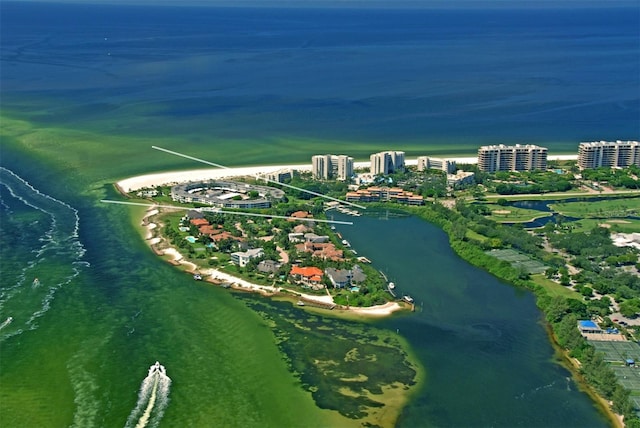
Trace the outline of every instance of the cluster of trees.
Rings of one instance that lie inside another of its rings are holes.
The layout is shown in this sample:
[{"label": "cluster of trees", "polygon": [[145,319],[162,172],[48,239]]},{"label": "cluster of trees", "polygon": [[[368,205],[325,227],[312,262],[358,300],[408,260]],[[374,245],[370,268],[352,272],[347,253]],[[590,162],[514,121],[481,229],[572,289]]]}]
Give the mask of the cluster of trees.
[{"label": "cluster of trees", "polygon": [[562,181],[551,185],[545,185],[536,183],[532,184],[501,183],[495,186],[495,192],[502,195],[529,194],[538,194],[552,192],[559,192],[571,190],[572,186],[568,181]]},{"label": "cluster of trees", "polygon": [[[330,180],[325,181],[313,180],[311,178],[311,173],[301,173],[299,176],[295,176],[291,179],[286,181],[285,183],[295,187],[320,194],[327,195],[333,197],[343,197],[348,189],[348,183],[344,181]],[[292,188],[287,188],[286,190],[290,198],[294,198],[300,200],[310,200],[314,198],[313,194],[302,191]]]},{"label": "cluster of trees", "polygon": [[570,190],[573,186],[573,175],[562,175],[551,172],[534,171],[528,172],[503,172],[496,172],[491,178],[491,184],[494,180],[499,181],[494,187],[495,192],[502,195],[527,194],[536,194],[552,192],[562,192]]},{"label": "cluster of trees", "polygon": [[[565,251],[572,256],[572,264],[582,271],[570,277],[581,288],[588,286],[601,294],[615,295],[616,301],[621,302],[621,312],[626,316],[633,316],[640,312],[639,308],[633,303],[625,303],[628,299],[640,298],[640,277],[630,272],[620,270],[618,266],[638,264],[638,251],[630,247],[619,248],[613,245],[610,236],[610,232],[607,228],[596,227],[588,232],[558,233],[547,228],[547,237],[552,245]],[[568,273],[560,271],[562,285],[569,285]]]},{"label": "cluster of trees", "polygon": [[607,183],[614,187],[622,187],[632,189],[636,189],[640,188],[640,181],[638,177],[640,174],[640,167],[633,165],[624,169],[615,169],[603,167],[595,169],[587,169],[581,172],[584,180],[602,183]]}]

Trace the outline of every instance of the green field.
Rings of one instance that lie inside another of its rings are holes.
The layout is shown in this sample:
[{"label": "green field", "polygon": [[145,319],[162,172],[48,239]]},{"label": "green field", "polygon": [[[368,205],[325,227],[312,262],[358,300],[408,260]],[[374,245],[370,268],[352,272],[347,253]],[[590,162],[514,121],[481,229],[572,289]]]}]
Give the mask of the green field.
[{"label": "green field", "polygon": [[556,203],[549,205],[553,210],[565,216],[583,218],[624,218],[630,216],[637,216],[640,211],[640,198],[636,197],[632,198],[625,197],[611,200],[589,201],[567,202]]},{"label": "green field", "polygon": [[595,227],[608,227],[612,232],[621,233],[629,233],[640,232],[640,220],[631,218],[619,219],[590,219],[580,219],[579,221],[571,222],[571,226],[574,232],[589,232]]},{"label": "green field", "polygon": [[546,278],[544,274],[536,274],[531,276],[532,281],[536,284],[542,287],[546,291],[548,295],[553,297],[558,296],[575,299],[582,301],[584,300],[583,296],[577,292],[571,289],[560,284],[550,280]]},{"label": "green field", "polygon": [[537,218],[546,217],[551,215],[551,213],[545,213],[538,210],[515,207],[516,206],[503,206],[498,204],[488,203],[483,203],[482,205],[490,210],[491,214],[487,217],[497,222],[508,223],[512,223],[527,222],[535,220]]}]

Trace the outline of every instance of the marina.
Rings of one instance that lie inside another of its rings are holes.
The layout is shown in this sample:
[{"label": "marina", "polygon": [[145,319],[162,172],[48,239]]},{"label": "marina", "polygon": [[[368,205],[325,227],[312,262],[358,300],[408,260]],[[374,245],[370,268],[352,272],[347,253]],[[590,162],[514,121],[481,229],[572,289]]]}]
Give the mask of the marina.
[{"label": "marina", "polygon": [[335,208],[338,212],[352,216],[360,216],[362,215],[359,211],[341,206],[338,206]]}]

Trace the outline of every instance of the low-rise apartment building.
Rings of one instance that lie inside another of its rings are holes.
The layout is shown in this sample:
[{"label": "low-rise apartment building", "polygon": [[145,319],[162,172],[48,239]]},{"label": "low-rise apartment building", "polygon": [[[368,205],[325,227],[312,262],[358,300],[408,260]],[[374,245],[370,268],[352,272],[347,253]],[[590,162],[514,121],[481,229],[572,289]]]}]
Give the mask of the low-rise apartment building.
[{"label": "low-rise apartment building", "polygon": [[385,187],[372,186],[367,188],[346,193],[346,200],[350,202],[365,202],[388,201],[395,201],[399,203],[411,205],[424,205],[424,198],[419,195],[415,195],[411,192],[406,192],[400,188],[394,187],[393,188]]}]

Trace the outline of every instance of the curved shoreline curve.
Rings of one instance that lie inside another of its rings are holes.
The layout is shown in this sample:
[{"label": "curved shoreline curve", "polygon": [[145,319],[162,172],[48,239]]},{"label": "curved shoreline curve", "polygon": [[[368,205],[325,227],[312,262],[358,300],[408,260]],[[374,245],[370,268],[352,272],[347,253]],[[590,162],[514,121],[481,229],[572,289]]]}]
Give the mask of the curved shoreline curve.
[{"label": "curved shoreline curve", "polygon": [[167,246],[162,249],[156,249],[154,246],[165,239],[158,236],[153,232],[157,232],[157,224],[148,220],[159,213],[158,209],[151,207],[145,214],[142,220],[142,226],[147,229],[145,240],[148,242],[154,253],[160,256],[171,256],[169,262],[175,266],[184,266],[187,273],[194,274],[198,272],[205,282],[216,283],[228,282],[234,290],[256,293],[266,296],[281,296],[286,294],[313,304],[314,303],[325,306],[332,306],[335,310],[330,311],[338,314],[362,316],[368,318],[379,318],[389,316],[396,312],[408,310],[405,306],[397,302],[388,302],[384,304],[367,307],[345,307],[335,304],[331,295],[327,292],[326,296],[307,294],[294,290],[285,289],[277,287],[259,285],[213,268],[200,269],[197,265],[185,259],[182,253],[172,246]]}]

